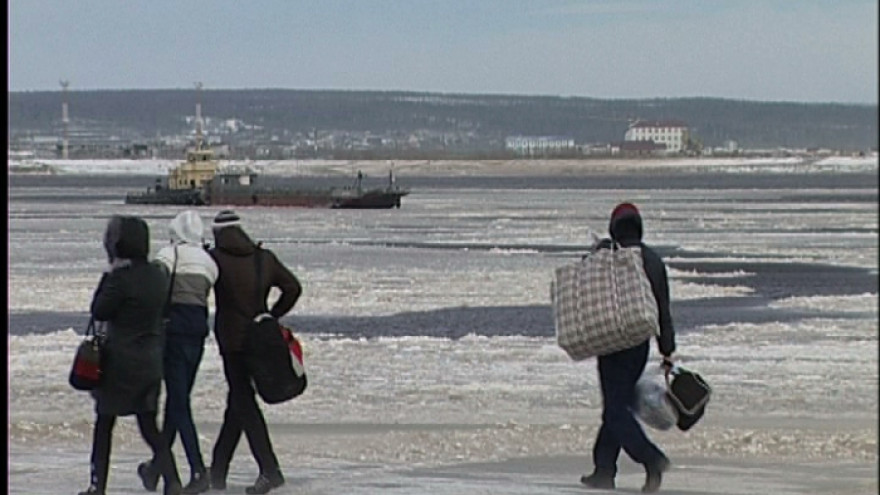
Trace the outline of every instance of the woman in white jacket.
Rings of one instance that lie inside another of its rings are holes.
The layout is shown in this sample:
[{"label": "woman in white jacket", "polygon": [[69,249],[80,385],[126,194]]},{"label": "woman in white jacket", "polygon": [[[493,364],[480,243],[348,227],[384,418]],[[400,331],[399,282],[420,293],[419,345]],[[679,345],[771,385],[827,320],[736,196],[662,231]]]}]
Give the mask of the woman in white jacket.
[{"label": "woman in white jacket", "polygon": [[[170,447],[179,431],[191,472],[190,482],[183,490],[183,494],[198,494],[210,489],[210,480],[201,453],[190,404],[190,395],[203,354],[205,339],[209,332],[207,298],[218,276],[218,266],[203,247],[203,222],[194,210],[186,210],[175,217],[170,224],[171,243],[158,252],[156,259],[166,265],[173,274],[172,288],[163,358],[166,399],[162,431]],[[159,475],[155,459],[138,465],[138,474],[147,490],[155,490]]]}]

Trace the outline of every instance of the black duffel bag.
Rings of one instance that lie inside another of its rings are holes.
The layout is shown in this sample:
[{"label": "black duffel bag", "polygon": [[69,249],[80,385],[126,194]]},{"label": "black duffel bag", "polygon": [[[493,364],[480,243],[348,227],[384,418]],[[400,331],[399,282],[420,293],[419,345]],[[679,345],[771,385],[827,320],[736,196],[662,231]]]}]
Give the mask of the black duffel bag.
[{"label": "black duffel bag", "polygon": [[701,419],[711,396],[712,389],[699,374],[676,365],[670,372],[671,381],[667,375],[668,385],[667,393],[672,403],[678,412],[678,418],[677,427],[683,431],[687,431]]},{"label": "black duffel bag", "polygon": [[285,402],[302,394],[307,386],[306,375],[300,363],[299,369],[300,373],[294,367],[292,353],[281,327],[276,319],[267,314],[263,314],[254,319],[249,326],[246,344],[246,364],[255,386],[257,392],[264,402],[268,404],[275,404]]}]

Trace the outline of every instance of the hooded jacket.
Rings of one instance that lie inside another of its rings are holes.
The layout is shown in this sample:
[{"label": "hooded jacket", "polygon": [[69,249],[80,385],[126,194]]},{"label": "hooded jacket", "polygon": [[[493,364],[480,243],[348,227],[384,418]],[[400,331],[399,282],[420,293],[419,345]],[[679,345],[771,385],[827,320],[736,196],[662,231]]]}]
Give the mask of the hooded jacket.
[{"label": "hooded jacket", "polygon": [[[267,312],[266,302],[270,289],[275,287],[281,290],[281,296],[268,311],[274,318],[279,319],[292,309],[302,293],[301,285],[297,279],[277,258],[272,251],[258,247],[238,225],[214,229],[215,247],[209,251],[219,268],[219,276],[214,287],[216,300],[215,331],[221,354],[244,351],[244,342],[250,321],[256,316]],[[260,256],[261,272],[259,278],[256,272],[256,256]]]},{"label": "hooded jacket", "polygon": [[623,247],[640,246],[645,270],[658,306],[660,333],[657,338],[657,342],[660,353],[667,357],[675,352],[675,334],[671,316],[669,290],[666,266],[659,255],[651,248],[642,242],[643,232],[643,225],[641,215],[635,209],[625,211],[612,217],[609,223],[610,239],[605,239],[598,244],[597,249],[606,249],[611,247],[611,240],[615,241]]},{"label": "hooded jacket", "polygon": [[98,414],[123,415],[156,411],[163,367],[162,362],[163,336],[161,321],[169,286],[169,273],[161,264],[148,262],[149,242],[149,228],[142,218],[115,216],[109,222],[104,238],[105,249],[113,269],[103,276],[94,294],[90,309],[92,316],[99,322],[106,322],[102,352],[102,381],[93,393]]},{"label": "hooded jacket", "polygon": [[173,339],[180,338],[190,339],[200,344],[208,334],[207,316],[208,296],[218,277],[218,266],[202,245],[203,222],[195,211],[187,210],[177,215],[169,224],[171,244],[162,248],[157,254],[156,260],[164,264],[173,275],[169,324],[167,328],[168,336]]}]

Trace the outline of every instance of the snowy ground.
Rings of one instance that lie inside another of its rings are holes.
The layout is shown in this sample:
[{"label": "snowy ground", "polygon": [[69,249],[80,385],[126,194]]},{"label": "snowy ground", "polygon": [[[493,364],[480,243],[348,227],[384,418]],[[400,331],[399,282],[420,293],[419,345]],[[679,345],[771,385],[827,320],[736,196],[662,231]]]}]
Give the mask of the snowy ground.
[{"label": "snowy ground", "polygon": [[[877,169],[878,155],[862,157],[830,157],[818,159],[797,157],[783,158],[678,158],[643,160],[598,159],[580,160],[407,160],[382,161],[300,160],[243,161],[223,160],[220,164],[235,166],[248,165],[265,174],[284,176],[311,175],[341,175],[351,178],[360,170],[369,175],[385,176],[392,167],[397,175],[431,175],[436,176],[486,174],[508,175],[541,173],[552,174],[567,174],[622,170],[661,171],[671,169],[710,169],[741,173],[782,172],[847,172]],[[9,159],[8,164],[9,173],[67,173],[163,175],[180,160],[72,160],[50,159],[25,160]]]}]

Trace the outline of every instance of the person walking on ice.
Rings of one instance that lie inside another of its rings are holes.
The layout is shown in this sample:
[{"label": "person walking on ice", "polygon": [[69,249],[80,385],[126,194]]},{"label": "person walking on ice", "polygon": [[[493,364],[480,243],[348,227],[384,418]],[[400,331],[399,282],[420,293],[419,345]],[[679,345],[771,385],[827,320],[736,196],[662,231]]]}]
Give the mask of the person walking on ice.
[{"label": "person walking on ice", "polygon": [[[618,458],[622,448],[636,462],[642,464],[646,472],[646,481],[641,491],[648,493],[657,492],[661,486],[662,475],[670,466],[670,460],[647,436],[632,411],[636,396],[636,384],[646,366],[650,345],[650,339],[633,347],[597,357],[598,370],[603,400],[602,422],[593,449],[594,472],[580,479],[585,486],[593,488],[614,489]],[[621,203],[614,208],[609,223],[610,239],[604,239],[598,244],[597,249],[610,249],[613,241],[623,247],[640,246],[645,270],[658,306],[660,333],[656,339],[663,361],[662,365],[667,371],[673,366],[672,355],[675,350],[675,335],[671,316],[667,273],[665,264],[657,253],[642,242],[643,224],[639,210],[632,203]]]}]

